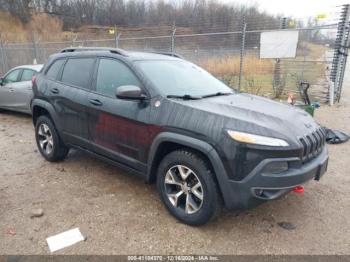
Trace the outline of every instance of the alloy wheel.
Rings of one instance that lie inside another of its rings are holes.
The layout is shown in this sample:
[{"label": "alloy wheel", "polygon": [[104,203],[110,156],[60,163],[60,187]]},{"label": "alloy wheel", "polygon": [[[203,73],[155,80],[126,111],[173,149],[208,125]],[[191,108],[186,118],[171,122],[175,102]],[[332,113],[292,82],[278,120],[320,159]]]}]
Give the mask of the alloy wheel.
[{"label": "alloy wheel", "polygon": [[54,147],[53,137],[50,129],[47,124],[43,123],[39,126],[38,131],[38,139],[40,147],[45,154],[48,155],[53,151]]},{"label": "alloy wheel", "polygon": [[164,182],[166,194],[170,202],[174,207],[182,209],[187,214],[193,214],[200,210],[202,206],[204,197],[202,184],[197,176],[194,171],[187,167],[183,165],[177,165],[172,167],[167,171]]}]

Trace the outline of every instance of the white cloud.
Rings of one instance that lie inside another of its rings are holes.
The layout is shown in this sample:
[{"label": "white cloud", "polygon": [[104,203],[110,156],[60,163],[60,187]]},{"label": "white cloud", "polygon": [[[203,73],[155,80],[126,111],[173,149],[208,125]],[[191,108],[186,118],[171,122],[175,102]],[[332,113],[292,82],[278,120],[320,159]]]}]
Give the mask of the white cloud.
[{"label": "white cloud", "polygon": [[238,4],[259,6],[260,9],[269,13],[276,14],[280,14],[299,18],[303,18],[311,16],[315,16],[321,13],[330,13],[331,15],[338,10],[337,6],[349,3],[349,0],[295,0],[291,1],[281,0],[221,0],[222,2],[229,3],[238,3]]}]

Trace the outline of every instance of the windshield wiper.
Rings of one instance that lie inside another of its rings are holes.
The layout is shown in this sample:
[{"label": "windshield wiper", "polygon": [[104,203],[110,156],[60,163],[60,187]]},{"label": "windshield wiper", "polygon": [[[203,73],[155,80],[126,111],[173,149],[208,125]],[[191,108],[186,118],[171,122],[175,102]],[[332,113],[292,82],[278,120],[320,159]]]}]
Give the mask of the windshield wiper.
[{"label": "windshield wiper", "polygon": [[167,98],[177,98],[185,100],[196,100],[201,99],[201,97],[188,95],[189,94],[184,94],[186,95],[168,95]]},{"label": "windshield wiper", "polygon": [[207,98],[219,96],[224,96],[234,94],[231,92],[218,92],[216,93],[210,94],[202,96],[201,98]]}]

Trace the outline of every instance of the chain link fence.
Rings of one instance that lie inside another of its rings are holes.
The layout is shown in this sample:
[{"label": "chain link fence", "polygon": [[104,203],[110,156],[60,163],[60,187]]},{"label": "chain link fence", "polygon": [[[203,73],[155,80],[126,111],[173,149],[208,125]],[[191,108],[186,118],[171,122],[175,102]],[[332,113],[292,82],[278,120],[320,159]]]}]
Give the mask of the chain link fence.
[{"label": "chain link fence", "polygon": [[[131,51],[164,52],[174,52],[195,63],[205,68],[214,75],[235,89],[259,95],[283,99],[290,93],[300,94],[300,83],[304,81],[310,83],[310,95],[314,101],[327,102],[340,101],[341,89],[346,62],[349,37],[349,4],[341,7],[337,17],[327,24],[297,28],[288,28],[286,19],[282,20],[280,25],[276,24],[274,29],[269,25],[269,30],[247,30],[247,24],[243,18],[235,28],[242,28],[235,31],[185,34],[177,33],[174,25],[168,35],[154,36],[125,36],[118,34],[114,39],[95,39],[81,40],[73,39],[72,41],[60,42],[6,43],[0,41],[0,69],[2,74],[14,66],[36,63],[44,63],[50,55],[68,47],[116,47]],[[260,59],[260,39],[261,33],[274,30],[294,30],[299,31],[299,36],[296,57],[285,59]]]}]

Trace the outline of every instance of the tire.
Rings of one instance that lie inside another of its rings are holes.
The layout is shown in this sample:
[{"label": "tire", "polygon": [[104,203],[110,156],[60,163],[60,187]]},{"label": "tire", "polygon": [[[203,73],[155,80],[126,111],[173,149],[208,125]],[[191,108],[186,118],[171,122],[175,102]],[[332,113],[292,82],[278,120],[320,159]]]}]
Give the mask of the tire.
[{"label": "tire", "polygon": [[168,154],[161,162],[158,168],[157,177],[157,188],[163,203],[170,213],[180,221],[189,225],[196,226],[202,225],[212,220],[217,217],[221,210],[222,202],[216,182],[213,173],[206,162],[198,154],[185,150],[178,150]]},{"label": "tire", "polygon": [[55,127],[50,118],[46,116],[40,116],[37,120],[35,130],[35,134],[36,138],[37,146],[41,154],[47,161],[51,162],[55,162],[62,161],[68,154],[69,150],[64,144],[61,140]]}]

